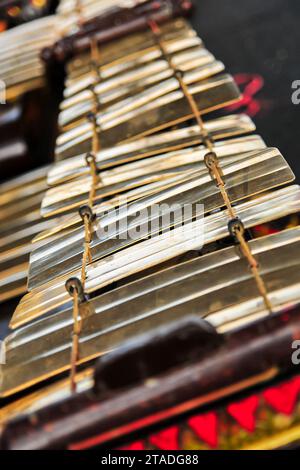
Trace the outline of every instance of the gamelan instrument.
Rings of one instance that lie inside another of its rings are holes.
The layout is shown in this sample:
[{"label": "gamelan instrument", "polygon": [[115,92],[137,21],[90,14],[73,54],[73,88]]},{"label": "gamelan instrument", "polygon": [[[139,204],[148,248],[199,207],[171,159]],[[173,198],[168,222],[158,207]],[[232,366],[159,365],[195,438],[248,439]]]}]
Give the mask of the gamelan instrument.
[{"label": "gamelan instrument", "polygon": [[[61,0],[55,16],[37,20],[60,24],[60,37],[49,27],[40,60],[45,71],[65,70],[65,80],[58,118],[59,133],[55,144],[55,161],[3,184],[0,188],[0,302],[23,295],[10,319],[10,332],[2,343],[0,374],[0,444],[3,449],[94,449],[99,447],[125,449],[262,449],[297,448],[300,440],[300,376],[297,350],[300,346],[300,191],[291,168],[278,149],[267,147],[262,137],[255,133],[255,123],[245,114],[226,114],[226,107],[240,100],[240,91],[220,60],[214,57],[185,18],[192,6],[189,0],[129,1]],[[34,57],[38,42],[33,40],[27,57]],[[12,81],[15,74],[8,68]]]}]

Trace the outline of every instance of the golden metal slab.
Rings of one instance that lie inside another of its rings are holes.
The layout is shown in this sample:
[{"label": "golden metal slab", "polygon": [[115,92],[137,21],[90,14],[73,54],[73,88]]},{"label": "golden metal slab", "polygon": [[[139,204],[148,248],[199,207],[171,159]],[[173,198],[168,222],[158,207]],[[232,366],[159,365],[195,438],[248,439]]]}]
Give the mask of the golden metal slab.
[{"label": "golden metal slab", "polygon": [[[277,149],[267,149],[247,155],[236,163],[231,165],[225,165],[223,169],[229,197],[234,202],[284,184],[293,181],[294,176],[286,162]],[[140,205],[127,208],[126,213],[121,215],[121,219],[125,215],[127,224],[130,230],[137,225],[145,238],[152,234],[152,226],[149,231],[144,228],[157,217],[161,218],[161,214],[154,216],[143,215],[143,220],[138,216],[134,215],[139,211],[155,204],[160,204],[166,212],[172,210],[172,205],[177,204],[179,208],[187,204],[192,206],[196,210],[198,204],[203,204],[205,213],[225,205],[219,189],[207,174],[207,169],[193,172],[186,177],[186,181],[164,190],[157,194],[141,200]],[[31,255],[29,278],[29,290],[41,285],[49,280],[72,271],[78,267],[81,262],[84,242],[84,231],[81,227],[67,235],[53,240],[39,250],[34,250]],[[103,234],[101,239],[95,237],[91,245],[92,259],[96,260],[137,241],[124,234],[120,237],[121,231],[109,230],[110,235]],[[94,231],[101,234],[110,219],[109,213],[108,216],[100,218],[94,223]],[[162,221],[159,225],[161,230],[165,228]],[[112,220],[113,227],[115,227],[115,213]],[[129,215],[128,210],[132,210],[133,214]],[[174,220],[175,227],[178,221]],[[170,220],[164,222],[170,224]]]},{"label": "golden metal slab", "polygon": [[[161,289],[168,293],[165,297],[159,296],[160,300],[157,304],[158,309],[173,296],[176,296],[176,285],[183,282],[185,286],[188,281],[199,275],[204,279],[198,288],[204,296],[210,290],[225,287],[234,283],[238,283],[244,276],[248,277],[247,262],[241,263],[240,254],[233,246],[204,256],[198,256],[189,261],[179,263],[149,276],[143,276],[136,281],[97,297],[97,305],[105,317],[105,326],[102,330],[109,330],[112,326],[117,327],[115,319],[109,317],[109,311],[115,307],[118,307],[119,312],[127,310],[126,304],[137,298],[141,299],[145,295],[152,293],[153,298],[157,300]],[[6,350],[9,360],[11,352],[18,348],[25,348],[28,343],[35,341],[35,353],[43,352],[43,344],[49,341],[57,331],[67,329],[72,323],[72,316],[69,309],[71,302],[66,302],[64,308],[57,312],[52,311],[50,315],[38,321],[19,329],[8,337],[6,341]],[[284,267],[279,263],[284,259],[288,259],[292,250],[296,251],[300,241],[300,234],[299,227],[249,242],[254,255],[260,257],[264,266],[263,257],[267,255],[270,264],[269,269],[276,270]],[[212,276],[215,271],[223,272],[222,279],[217,276],[210,287],[204,277]],[[127,317],[131,317],[131,309],[119,317],[119,325],[123,323]],[[172,305],[179,305],[186,296],[178,296],[176,300],[172,297]],[[241,272],[235,274],[232,263],[240,266]],[[66,334],[60,335],[62,341],[69,340]],[[227,280],[224,276],[227,268],[230,274]],[[299,255],[294,263],[299,264]],[[194,244],[191,248],[195,248],[195,231],[194,234]],[[270,254],[275,255],[272,261]],[[186,298],[190,297],[187,291]],[[152,305],[156,304],[154,299]],[[281,256],[277,256],[281,252]]]},{"label": "golden metal slab", "polygon": [[[114,166],[156,155],[165,152],[178,150],[202,143],[202,137],[201,132],[198,126],[188,126],[181,128],[165,132],[122,145],[114,146],[110,148],[101,150],[95,157],[98,166],[100,170]],[[240,114],[227,116],[211,120],[205,122],[206,129],[215,141],[226,138],[249,133],[255,130],[255,126],[253,122],[247,115]],[[79,155],[72,158],[55,163],[50,169],[48,173],[47,180],[49,186],[54,186],[63,182],[74,179],[91,172],[86,163],[85,155]]]},{"label": "golden metal slab", "polygon": [[[112,100],[119,99],[122,95],[127,94],[127,86],[137,88],[137,84],[142,80],[145,80],[147,86],[157,81],[156,74],[163,74],[162,79],[169,78],[173,73],[170,69],[168,62],[161,58],[121,73],[116,76],[110,77],[106,79],[102,79],[99,83],[94,84],[94,79],[91,75],[91,80],[88,86],[94,85],[94,91],[98,96],[101,104],[105,104]],[[175,65],[185,71],[201,65],[205,65],[209,63],[215,58],[204,48],[200,44],[195,46],[195,39],[193,38],[191,43],[194,47],[172,54],[172,59]],[[82,91],[63,100],[60,105],[60,109],[64,112],[89,100],[93,97],[91,93],[86,87]],[[187,45],[185,40],[184,45]]]},{"label": "golden metal slab", "polygon": [[[219,190],[211,180],[202,161],[207,150],[202,147],[190,148],[201,143],[200,129],[174,131],[139,141],[135,139],[184,122],[194,117],[176,79],[172,77],[150,30],[102,47],[100,69],[103,81],[96,86],[102,108],[98,118],[102,151],[96,156],[101,172],[101,181],[97,189],[94,230],[108,228],[125,216],[105,212],[125,202],[126,197],[138,203],[127,206],[130,228],[149,228],[137,240],[119,236],[128,234],[126,229],[117,228],[101,238],[95,237],[91,246],[93,261],[87,268],[86,292],[92,296],[86,304],[79,350],[81,364],[118,347],[124,340],[192,314],[205,318],[221,332],[234,329],[269,314],[246,261],[234,246],[198,258],[200,229],[204,226],[204,246],[228,236],[228,213],[219,209],[225,206]],[[26,257],[32,248],[29,286],[34,289],[21,300],[10,325],[18,329],[5,340],[6,365],[0,366],[0,397],[8,396],[69,369],[73,326],[72,303],[64,288],[65,280],[71,275],[79,276],[83,246],[83,229],[76,214],[61,220],[40,221],[35,214],[31,220],[28,212],[37,206],[45,181],[41,180],[32,194],[30,185],[24,190],[15,187],[11,192],[0,191],[0,221],[12,214],[16,220],[0,232],[0,272],[0,301],[10,295],[24,292],[24,275],[27,268]],[[220,158],[229,197],[235,204],[235,209],[247,228],[300,211],[300,188],[296,186],[275,191],[249,201],[249,197],[292,181],[295,177],[277,149],[265,149],[260,137],[254,136],[216,143],[215,147]],[[185,21],[175,20],[163,26],[163,38],[168,50],[185,70],[185,80],[202,114],[238,100],[239,93],[231,77],[227,75],[206,79],[224,69],[222,64],[206,53],[201,42]],[[292,306],[300,302],[300,227],[249,242],[260,268],[274,312],[286,306]],[[96,79],[90,69],[90,54],[69,63],[66,96],[59,122],[67,129],[58,138],[57,154],[62,160],[91,150],[91,124],[84,122],[84,116],[91,108],[91,101],[85,88]],[[87,198],[92,183],[82,155],[53,168],[49,175],[49,182],[64,185],[50,189],[43,203],[43,211],[47,216],[76,210]],[[195,210],[183,228],[177,219],[160,223],[161,233],[149,226],[150,217],[136,218],[136,210],[152,207],[156,203],[192,205]],[[19,402],[0,416],[0,424],[10,413],[27,412],[64,395],[67,386],[65,382],[44,393]],[[23,55],[23,73],[8,59],[2,69],[13,84],[43,74],[29,48]],[[224,129],[218,120],[215,135],[228,137],[228,120]],[[198,203],[204,203],[205,215],[204,220],[197,220]],[[183,258],[190,250],[194,250],[194,259],[183,262]],[[44,230],[30,247],[28,242],[40,229]],[[240,132],[236,122],[231,127],[234,136]],[[82,386],[90,386],[89,377],[83,377]],[[118,143],[127,143],[112,149]],[[172,238],[167,231],[171,226]]]},{"label": "golden metal slab", "polygon": [[[172,77],[145,90],[140,92],[109,106],[105,109],[98,113],[97,121],[101,129],[102,133],[108,128],[125,122],[137,113],[138,115],[140,109],[146,109],[150,107],[153,101],[161,99],[166,95],[170,95],[175,92],[180,90],[180,86],[177,79]],[[63,145],[77,136],[82,134],[92,125],[85,120],[85,122],[68,131],[62,132],[57,139],[57,145]],[[205,66],[205,70],[198,69],[189,73],[184,75],[184,81],[186,85],[198,84],[209,75],[209,71]],[[205,81],[203,90],[208,87]]]},{"label": "golden metal slab", "polygon": [[54,227],[56,227],[59,222],[59,219],[49,219],[45,220],[41,218],[35,223],[30,223],[25,226],[20,226],[9,232],[0,237],[0,258],[2,254],[5,256],[5,252],[14,249],[19,246],[27,243],[31,244],[32,239],[39,233],[44,230],[49,230]]},{"label": "golden metal slab", "polygon": [[2,33],[0,39],[1,58],[0,69],[0,73],[1,79],[6,83],[6,100],[12,100],[19,96],[24,92],[43,85],[45,70],[44,66],[40,59],[40,52],[42,48],[54,42],[57,38],[58,32],[56,28],[57,24],[57,20],[54,15],[46,18],[35,20],[30,23],[30,28],[26,25],[21,25],[16,28],[11,29]]},{"label": "golden metal slab", "polygon": [[29,240],[25,238],[16,243],[10,247],[7,246],[5,251],[0,252],[0,302],[13,298],[27,292],[27,281],[29,262],[29,256],[32,250],[35,248],[41,247],[45,241],[40,241],[32,243],[30,239]]},{"label": "golden metal slab", "polygon": [[[101,171],[99,183],[97,186],[94,202],[108,196],[120,193],[145,184],[169,178],[183,172],[198,170],[205,170],[204,157],[208,150],[203,146],[197,146],[192,148],[188,148],[162,154],[145,159],[132,162],[106,170]],[[54,188],[49,189],[44,198],[42,206],[42,213],[44,217],[48,217],[57,213],[62,213],[75,209],[88,200],[92,181],[92,176],[83,176]],[[260,150],[266,147],[265,144],[259,136],[249,136],[230,140],[216,142],[215,148],[223,164],[233,163],[238,158],[242,158],[243,154],[256,150]]]},{"label": "golden metal slab", "polygon": [[[116,257],[112,256],[104,261],[94,263],[88,271],[86,290],[87,294],[97,295],[104,287],[125,277],[129,278],[134,274],[146,272],[150,267],[164,265],[165,261],[171,258],[175,259],[187,250],[199,249],[199,240],[195,234],[198,229],[198,224],[194,224],[189,232],[185,234],[185,239],[178,234],[176,242],[172,239],[167,246],[164,237],[157,237],[156,241],[152,244],[147,241],[142,242],[138,251],[131,248],[126,249]],[[71,319],[66,311],[72,303],[64,288],[63,279],[59,279],[43,289],[37,289],[28,294],[20,301],[13,318],[11,328],[17,328],[35,319],[43,317],[39,322],[18,331],[17,338],[28,338],[28,331],[34,332],[38,336],[43,327],[45,331],[50,327],[59,328],[67,322],[70,323]],[[263,237],[251,242],[251,246],[255,255],[263,251],[290,244],[299,241],[299,227],[281,232],[271,237]],[[195,261],[183,264],[185,278],[188,272],[196,274],[196,266],[200,263],[201,271],[212,269],[218,265],[223,265],[238,258],[238,252],[231,248],[201,258],[202,261]],[[132,298],[132,288],[118,288],[105,296],[108,309],[110,304],[107,299],[113,300],[118,305]],[[170,275],[173,275],[174,267],[163,271],[159,270],[151,278],[155,278],[155,289],[174,282],[174,277],[170,282]],[[153,291],[153,283],[149,284],[145,275],[141,274],[139,281],[135,283],[140,288],[134,289],[135,295],[142,295],[147,292],[146,286]],[[208,228],[205,237],[205,244],[209,243],[213,235]],[[131,290],[131,296],[117,294],[123,292]],[[205,221],[207,228],[212,222],[212,217],[209,222]],[[128,272],[122,271],[127,262]],[[178,266],[175,273],[182,273]],[[10,338],[16,338],[13,334]],[[192,268],[189,272],[188,267]]]},{"label": "golden metal slab", "polygon": [[[124,193],[120,193],[106,201],[98,203],[93,207],[94,213],[100,217],[109,212],[113,211],[117,211],[119,207],[139,200],[146,197],[153,196],[168,188],[170,188],[186,180],[187,176],[186,173],[171,177],[167,181],[164,179],[130,190]],[[50,230],[46,230],[35,237],[35,241],[43,240],[71,232],[75,228],[82,224],[82,221],[77,211],[74,213],[70,213],[61,217],[58,225]],[[188,175],[191,176],[192,172]]]},{"label": "golden metal slab", "polygon": [[[149,28],[141,33],[132,34],[107,44],[101,46],[101,63],[99,67],[99,71],[104,79],[111,77],[117,74],[145,63],[161,58],[162,54],[153,37],[152,33]],[[162,27],[162,33],[169,55],[187,48],[201,45],[202,41],[188,23],[183,19],[178,19],[165,23]],[[91,84],[91,55],[89,52],[76,57],[67,64],[67,76],[65,92],[65,96],[67,97],[77,93]]]},{"label": "golden metal slab", "polygon": [[[17,417],[28,415],[54,403],[58,402],[71,396],[71,393],[69,383],[69,379],[65,379],[46,387],[5,406],[0,409],[0,431],[4,428],[6,423]],[[77,390],[79,393],[92,388],[93,382],[93,369],[86,369],[82,372],[78,373],[76,378],[77,386]]]},{"label": "golden metal slab", "polygon": [[[244,259],[236,257],[232,262],[223,264],[207,271],[196,274],[191,270],[190,276],[170,285],[159,288],[154,296],[153,285],[151,291],[126,302],[126,309],[122,306],[117,305],[107,308],[107,301],[103,311],[103,296],[88,301],[90,314],[84,319],[80,342],[80,362],[83,363],[118,347],[124,340],[142,333],[166,323],[177,320],[184,315],[195,314],[213,322],[218,329],[238,320],[251,321],[259,316],[268,315],[251,274]],[[4,396],[22,389],[69,368],[72,325],[68,324],[63,330],[50,333],[48,338],[33,338],[24,344],[18,343],[17,332],[5,342],[7,363],[0,368],[1,380],[1,395]],[[257,255],[265,283],[275,311],[287,305],[291,306],[299,302],[300,270],[299,241],[292,244],[277,247],[272,250],[263,251]],[[188,263],[205,263],[206,257]],[[218,256],[219,252],[208,256]],[[172,269],[184,269],[180,266]],[[45,341],[48,347],[45,353]],[[70,309],[69,314],[71,319],[72,313]],[[151,277],[145,279],[151,282]],[[132,288],[134,283],[127,286]],[[237,316],[237,307],[240,312]]]},{"label": "golden metal slab", "polygon": [[12,179],[0,185],[0,211],[2,206],[14,203],[27,197],[31,197],[35,194],[39,194],[47,189],[46,177],[51,167],[49,166],[45,166],[38,169],[24,174],[18,177]]},{"label": "golden metal slab", "polygon": [[16,84],[17,85],[10,86],[7,88],[6,93],[6,98],[8,102],[13,101],[24,95],[26,92],[37,89],[42,88],[46,86],[46,81],[45,77],[36,77],[38,78],[28,80],[28,81]]},{"label": "golden metal slab", "polygon": [[41,209],[36,209],[32,211],[19,217],[17,217],[11,220],[5,221],[5,225],[3,223],[0,229],[0,234],[1,238],[4,237],[8,236],[15,233],[15,231],[17,231],[22,227],[25,229],[36,223],[41,219],[40,210]]},{"label": "golden metal slab", "polygon": [[[138,251],[135,246],[126,248],[122,251],[107,257],[99,261],[95,261],[87,269],[86,293],[94,293],[116,281],[146,270],[154,266],[162,264],[172,258],[199,247],[199,241],[195,240],[194,233],[200,233],[202,219],[192,226],[190,233],[182,232],[182,226],[174,230],[178,237],[171,238],[169,245],[165,242],[165,235],[157,236],[153,241],[141,241]],[[237,204],[237,211],[247,228],[277,219],[300,211],[300,192],[298,186],[291,186],[241,204]],[[51,312],[51,315],[65,310],[71,301],[64,288],[64,283],[69,276],[67,275],[46,284],[28,293],[20,302],[13,316],[10,326],[15,328]],[[224,211],[204,217],[204,244],[206,245],[228,236],[227,221],[227,215]],[[187,243],[182,239],[181,233],[186,237]],[[75,271],[73,275],[80,275],[79,271]]]},{"label": "golden metal slab", "polygon": [[[135,100],[127,105],[135,107],[131,111],[120,115],[120,110],[123,105],[122,101],[117,109],[112,109],[110,114],[108,110],[105,115],[99,116],[98,122],[101,127],[101,147],[106,148],[125,141],[134,140],[138,138],[184,122],[193,117],[189,106],[183,94],[178,88],[177,80],[169,79],[168,83],[164,82],[161,87],[153,87],[151,102],[149,93],[142,97],[138,108]],[[220,76],[201,81],[197,84],[191,86],[190,90],[194,97],[201,112],[206,113],[225,106],[238,100],[240,96],[239,91],[233,79],[228,75],[220,75]],[[77,155],[91,150],[91,143],[92,131],[91,124],[87,123],[60,135],[57,142],[56,154],[62,159]],[[178,91],[170,92],[174,87]],[[140,105],[144,99],[146,104]]]},{"label": "golden metal slab", "polygon": [[21,263],[6,270],[1,270],[0,279],[0,302],[3,302],[26,293],[27,291],[27,279],[29,264],[29,255],[27,261]]}]

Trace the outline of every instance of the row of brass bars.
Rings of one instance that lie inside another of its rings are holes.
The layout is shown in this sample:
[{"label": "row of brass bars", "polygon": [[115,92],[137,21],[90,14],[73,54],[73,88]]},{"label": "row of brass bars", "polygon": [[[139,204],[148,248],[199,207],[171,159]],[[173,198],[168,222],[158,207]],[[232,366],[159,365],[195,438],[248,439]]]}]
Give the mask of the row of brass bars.
[{"label": "row of brass bars", "polygon": [[96,41],[92,38],[91,43],[91,65],[96,78],[90,89],[93,99],[93,111],[87,115],[87,119],[92,123],[92,151],[86,155],[86,162],[89,167],[92,181],[88,201],[88,205],[80,206],[79,213],[83,222],[85,234],[84,239],[84,250],[82,259],[81,274],[81,280],[74,278],[69,279],[66,283],[66,289],[73,298],[73,323],[72,344],[70,364],[70,387],[72,392],[75,392],[77,387],[76,382],[76,377],[77,365],[79,358],[79,339],[82,327],[83,316],[81,306],[85,299],[85,293],[84,293],[87,274],[87,265],[92,262],[91,245],[93,234],[93,223],[95,216],[93,212],[93,208],[96,191],[100,178],[96,163],[96,156],[100,149],[100,128],[97,122],[97,114],[99,110],[99,102],[97,94],[95,90],[95,85],[102,79],[99,70],[100,59],[99,54],[99,49]]},{"label": "row of brass bars", "polygon": [[[99,47],[96,41],[91,39],[91,67],[95,75],[95,82],[90,88],[93,98],[93,112],[88,114],[87,118],[92,124],[93,133],[92,138],[92,152],[87,154],[86,161],[89,167],[92,180],[89,196],[88,205],[80,207],[79,212],[84,225],[85,234],[84,251],[82,259],[81,280],[74,278],[69,279],[66,284],[66,288],[73,299],[73,338],[70,363],[71,367],[70,378],[70,387],[72,392],[76,392],[76,372],[79,359],[79,339],[82,327],[83,316],[81,307],[85,299],[84,293],[86,278],[87,265],[92,262],[91,245],[93,234],[92,224],[94,220],[93,207],[96,190],[100,177],[96,163],[96,156],[100,149],[100,129],[97,123],[97,114],[99,110],[99,100],[94,86],[101,80]],[[234,208],[227,191],[223,173],[219,160],[214,148],[214,143],[206,128],[199,109],[195,100],[184,80],[183,72],[175,67],[171,57],[168,53],[158,24],[154,20],[149,20],[148,25],[164,59],[168,62],[169,66],[178,82],[184,96],[200,129],[204,144],[208,151],[203,159],[212,179],[218,188],[227,209],[228,217],[228,231],[240,248],[242,254],[248,263],[259,292],[268,311],[272,314],[272,307],[265,283],[259,271],[259,265],[246,238],[245,227]]]}]

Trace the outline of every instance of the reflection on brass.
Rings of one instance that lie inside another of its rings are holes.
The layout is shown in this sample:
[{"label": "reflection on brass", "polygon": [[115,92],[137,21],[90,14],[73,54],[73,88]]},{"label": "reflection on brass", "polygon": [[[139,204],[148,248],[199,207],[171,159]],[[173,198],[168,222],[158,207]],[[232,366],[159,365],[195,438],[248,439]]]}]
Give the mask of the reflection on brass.
[{"label": "reflection on brass", "polygon": [[[41,247],[45,243],[40,241],[33,244],[29,242],[25,243],[16,244],[16,246],[0,254],[0,295],[1,299],[6,299],[16,296],[21,292],[25,292],[27,288],[28,263],[30,254],[33,249]],[[15,289],[14,285],[17,285],[17,289]],[[20,284],[22,288],[20,292]]]},{"label": "reflection on brass", "polygon": [[[235,152],[240,153],[238,152],[246,153],[251,150],[264,148],[265,145],[261,138],[257,136],[250,136],[248,137],[228,140],[224,142],[221,141],[216,144],[215,148],[225,156],[226,152],[233,158],[239,158],[235,156]],[[68,231],[79,225],[80,221],[78,214],[62,216],[55,226],[51,229],[40,233],[36,238],[36,240],[45,239],[54,235]],[[153,194],[158,192],[165,184],[164,179],[161,182],[151,183],[139,188],[128,191],[124,195],[127,199],[127,203],[152,193]],[[123,201],[120,197],[116,196],[105,203],[99,203],[95,206],[94,211],[96,215],[100,215],[104,212],[115,207]],[[168,179],[168,186],[172,186],[178,182],[178,177]],[[202,151],[204,154],[204,148],[200,147],[196,153],[196,159],[199,152],[199,160],[200,162]],[[225,161],[231,161],[228,156]],[[182,151],[182,156],[184,156],[185,151]],[[193,151],[190,149],[191,155],[193,155]],[[145,192],[145,188],[149,189]]]},{"label": "reflection on brass", "polygon": [[[161,53],[153,40],[152,34],[148,30],[141,33],[136,33],[101,46],[101,63],[99,67],[102,78],[107,78],[138,65],[149,62],[161,57]],[[191,47],[203,44],[201,40],[186,20],[181,19],[172,20],[162,25],[162,30],[169,49],[169,54],[182,50],[184,42],[186,45],[183,47]],[[90,55],[87,53],[76,57],[68,63],[67,70],[67,78],[65,92],[65,96],[70,96],[85,88],[92,83],[86,81],[82,87],[82,81],[90,78],[91,72]]]},{"label": "reflection on brass", "polygon": [[32,171],[1,184],[0,189],[0,214],[2,214],[2,210],[9,205],[11,206],[20,204],[24,199],[29,199],[45,191],[47,187],[46,176],[50,168],[51,167],[43,167],[37,170]]},{"label": "reflection on brass", "polygon": [[[240,319],[247,322],[266,314],[263,300],[258,297],[256,286],[251,274],[246,268],[246,261],[240,258],[234,249],[228,248],[221,252],[214,253],[185,263],[158,274],[145,278],[148,293],[135,288],[143,283],[142,279],[111,293],[104,294],[89,301],[90,314],[84,321],[80,342],[80,359],[84,362],[117,347],[124,339],[148,331],[152,328],[180,318],[187,314],[199,315],[211,322],[219,329],[224,329],[224,326]],[[64,313],[66,320],[61,322],[56,317],[55,328],[49,335],[47,326],[42,333],[37,323],[22,329],[6,339],[6,365],[2,366],[3,381],[1,391],[3,396],[23,388],[69,368],[70,336],[72,328],[72,313],[70,309]],[[300,278],[298,251],[300,247],[299,229],[296,236],[291,235],[290,244],[283,234],[281,241],[275,235],[275,243],[270,242],[270,236],[263,240],[250,242],[260,264],[262,274],[275,309],[295,304],[299,296]],[[155,283],[160,276],[170,278],[168,282],[157,287]],[[48,345],[47,352],[48,359],[45,363],[45,341]],[[135,295],[128,300],[128,293],[135,290]],[[108,299],[113,297],[114,301],[110,308]],[[126,308],[122,303],[122,297],[126,298]],[[55,319],[48,316],[48,323]]]},{"label": "reflection on brass", "polygon": [[296,425],[288,429],[277,433],[273,436],[267,437],[258,441],[253,444],[249,444],[244,446],[241,450],[258,450],[256,451],[265,450],[263,451],[282,449],[295,443],[296,445],[299,441],[300,431],[300,425]]},{"label": "reflection on brass", "polygon": [[40,77],[40,78],[29,80],[25,82],[9,87],[6,91],[6,97],[7,101],[13,101],[27,92],[36,89],[41,88],[45,85],[45,81],[44,77]]},{"label": "reflection on brass", "polygon": [[14,219],[9,223],[4,225],[0,240],[0,302],[16,297],[27,292],[27,279],[29,264],[29,256],[31,252],[35,247],[39,247],[44,243],[43,240],[38,240],[32,243],[33,238],[41,229],[50,230],[54,228],[59,223],[59,219],[42,220],[39,212],[34,211],[19,218]]},{"label": "reflection on brass", "polygon": [[29,265],[28,261],[22,262],[22,261],[17,264],[17,266],[13,266],[5,270],[1,269],[0,280],[0,303],[10,299],[26,293],[27,291],[27,277]]},{"label": "reflection on brass", "polygon": [[52,228],[57,226],[58,220],[56,219],[45,220],[40,218],[36,223],[30,223],[27,227],[27,223],[25,226],[19,225],[17,229],[16,228],[0,237],[0,256],[4,255],[5,257],[5,252],[13,249],[23,244],[31,242],[34,236],[43,230],[49,230]]},{"label": "reflection on brass", "polygon": [[55,15],[54,15],[32,21],[28,24],[24,24],[1,33],[0,40],[1,57],[0,68],[0,74],[1,80],[6,84],[6,100],[10,101],[18,98],[28,91],[45,86],[45,68],[40,58],[40,53],[43,48],[49,45],[57,39],[58,32],[56,28],[58,25]]},{"label": "reflection on brass", "polygon": [[[207,151],[204,146],[197,146],[192,148],[188,148],[166,153],[152,157],[148,157],[146,160],[128,163],[111,169],[101,171],[101,178],[95,189],[94,202],[105,196],[112,196],[146,184],[160,180],[168,180],[174,176],[188,172],[205,169],[204,158]],[[86,176],[50,189],[46,194],[42,206],[42,214],[45,216],[66,212],[76,207],[80,204],[88,200],[88,195],[90,191],[91,181],[91,176]],[[251,151],[263,149],[265,145],[261,138],[257,136],[249,136],[249,137],[220,141],[214,147],[225,164],[233,163]]]},{"label": "reflection on brass", "polygon": [[[107,149],[101,150],[96,156],[96,161],[99,171],[116,165],[138,160],[161,153],[183,149],[195,145],[200,144],[202,140],[201,132],[197,126],[188,126],[178,129],[165,132],[138,140],[127,144],[115,146]],[[216,141],[226,137],[231,137],[248,133],[255,130],[255,126],[249,117],[241,114],[242,115],[233,115],[206,121],[206,127],[214,139]],[[49,185],[53,186],[78,177],[89,172],[84,154],[76,156],[72,158],[55,163],[49,171],[47,180]]]},{"label": "reflection on brass", "polygon": [[[203,243],[206,245],[228,236],[226,212],[222,211],[208,216],[193,224],[187,226],[188,231],[179,226],[174,232],[174,237],[168,238],[168,233],[140,242],[138,251],[135,245],[124,249],[118,253],[107,257],[102,260],[94,262],[87,270],[86,293],[92,293],[116,281],[145,270],[153,266],[157,266],[190,250],[197,249],[201,244],[200,235],[202,226],[204,231],[204,238]],[[290,214],[300,212],[300,192],[298,186],[292,186],[255,199],[249,202],[237,205],[237,210],[247,228],[280,218]],[[69,300],[63,285],[68,276],[56,279],[28,293],[20,302],[13,316],[10,326],[15,328],[46,313],[64,310],[68,304]],[[79,276],[79,270],[72,274]]]},{"label": "reflection on brass", "polygon": [[[142,64],[135,68],[121,73],[115,76],[104,79],[95,84],[91,75],[90,86],[94,85],[94,90],[98,97],[102,105],[108,103],[128,94],[130,92],[134,93],[140,88],[142,89],[167,78],[171,76],[167,61],[160,59],[146,64]],[[214,60],[213,56],[204,48],[199,45],[194,46],[195,39],[192,40],[193,47],[183,51],[179,51],[174,54],[174,60],[182,69],[186,71],[201,65],[206,65]],[[75,109],[86,101],[91,100],[91,92],[86,88],[66,99],[59,105],[62,112],[69,112],[71,108]],[[186,45],[186,40],[183,44]]]},{"label": "reflection on brass", "polygon": [[[69,386],[69,380],[65,379],[22,398],[0,409],[0,429],[5,426],[6,422],[18,416],[25,416],[35,411],[58,401],[70,397]],[[80,392],[91,388],[93,383],[92,377],[93,373],[93,369],[87,369],[84,371],[77,374],[78,392]]]},{"label": "reflection on brass", "polygon": [[[54,227],[57,221],[51,220],[42,220],[40,213],[40,205],[47,187],[46,176],[49,167],[47,166],[27,173],[2,184],[0,187],[0,220],[1,224],[0,233],[0,303],[27,292],[27,281],[29,254],[34,245],[30,244],[33,237],[42,230],[48,230]],[[40,247],[41,243],[39,240],[38,244]]]}]

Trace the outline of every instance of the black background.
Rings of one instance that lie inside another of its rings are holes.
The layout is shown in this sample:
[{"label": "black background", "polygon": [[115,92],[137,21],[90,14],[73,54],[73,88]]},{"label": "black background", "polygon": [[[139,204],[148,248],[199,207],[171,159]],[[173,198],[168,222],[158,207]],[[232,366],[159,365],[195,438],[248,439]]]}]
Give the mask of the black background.
[{"label": "black background", "polygon": [[[258,132],[262,135],[268,146],[278,147],[292,167],[300,183],[300,107],[293,104],[291,99],[292,91],[292,82],[300,79],[300,0],[194,0],[195,8],[191,18],[194,27],[210,51],[225,64],[227,71],[233,74],[245,73],[262,75],[265,85],[257,97],[261,103],[262,109],[254,118]],[[1,307],[0,326],[0,340],[8,333],[7,323],[19,300],[14,300]]]},{"label": "black background", "polygon": [[254,118],[258,131],[265,140],[268,146],[278,147],[289,162],[300,181],[300,105],[294,105],[291,100],[292,92],[292,82],[300,79],[300,0],[194,0],[195,7],[192,17],[193,25],[209,50],[220,60],[225,64],[227,71],[233,74],[243,73],[258,74],[263,77],[265,84],[263,89],[259,92],[258,97],[262,105],[261,111]]}]

